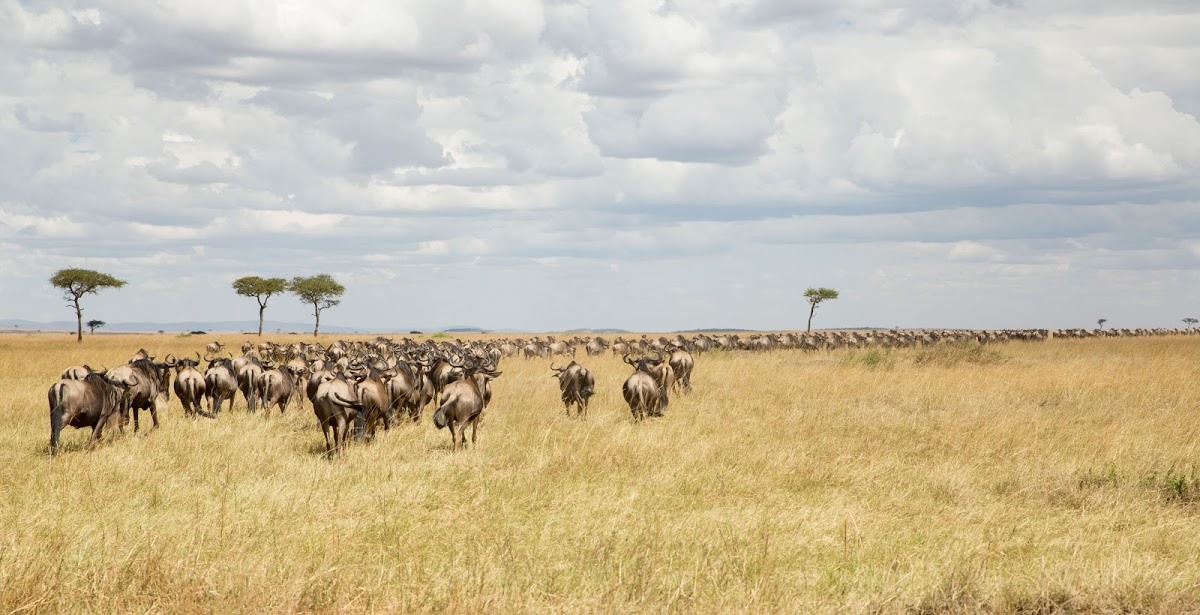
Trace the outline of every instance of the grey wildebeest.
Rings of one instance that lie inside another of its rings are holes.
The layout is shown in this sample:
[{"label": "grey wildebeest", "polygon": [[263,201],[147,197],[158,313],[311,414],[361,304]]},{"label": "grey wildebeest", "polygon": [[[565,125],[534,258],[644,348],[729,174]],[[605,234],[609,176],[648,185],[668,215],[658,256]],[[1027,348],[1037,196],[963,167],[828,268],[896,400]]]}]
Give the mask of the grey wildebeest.
[{"label": "grey wildebeest", "polygon": [[[47,393],[50,411],[51,434],[50,439],[50,454],[58,452],[62,427],[67,426],[76,428],[91,427],[92,431],[88,447],[94,446],[101,436],[106,425],[115,422],[123,432],[120,411],[125,402],[126,388],[124,382],[111,382],[97,373],[90,373],[81,379],[62,379],[51,386]],[[135,376],[131,376],[134,385],[140,384]]]},{"label": "grey wildebeest", "polygon": [[562,368],[558,368],[551,364],[551,369],[556,372],[552,377],[558,378],[561,394],[561,399],[564,404],[567,415],[571,415],[571,406],[576,405],[578,409],[577,415],[587,418],[588,402],[594,391],[595,385],[595,378],[588,369],[572,360],[568,365]]},{"label": "grey wildebeest", "polygon": [[639,421],[648,416],[661,416],[666,404],[667,392],[659,386],[651,371],[655,365],[662,362],[643,357],[635,361],[630,360],[628,355],[624,355],[623,360],[636,369],[624,383],[622,388],[623,398],[629,406],[635,421]]},{"label": "grey wildebeest", "polygon": [[490,400],[491,394],[489,381],[500,376],[501,372],[495,371],[494,364],[479,364],[472,361],[464,365],[460,363],[451,363],[456,367],[463,368],[464,377],[449,383],[442,393],[441,402],[433,417],[436,428],[450,427],[453,451],[465,446],[465,433],[467,426],[471,427],[471,446],[475,447],[478,427],[484,410]]}]

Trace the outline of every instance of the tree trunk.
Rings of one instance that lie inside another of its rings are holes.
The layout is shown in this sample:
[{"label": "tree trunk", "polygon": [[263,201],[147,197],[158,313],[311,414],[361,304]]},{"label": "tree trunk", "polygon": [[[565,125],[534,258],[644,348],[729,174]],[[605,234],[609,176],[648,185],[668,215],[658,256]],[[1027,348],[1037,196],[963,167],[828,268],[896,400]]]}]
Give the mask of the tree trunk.
[{"label": "tree trunk", "polygon": [[813,313],[817,311],[817,303],[818,302],[814,301],[811,308],[808,311],[808,333],[812,333],[812,321]]},{"label": "tree trunk", "polygon": [[264,318],[265,304],[260,303],[259,315],[258,330],[258,336],[261,337],[263,333],[263,324]]},{"label": "tree trunk", "polygon": [[315,315],[314,333],[313,331],[314,338],[318,336],[320,317],[320,309],[314,306],[314,317]]},{"label": "tree trunk", "polygon": [[75,310],[77,318],[77,342],[81,343],[83,339],[82,332],[82,312],[79,303],[79,297],[75,296],[73,300]]}]

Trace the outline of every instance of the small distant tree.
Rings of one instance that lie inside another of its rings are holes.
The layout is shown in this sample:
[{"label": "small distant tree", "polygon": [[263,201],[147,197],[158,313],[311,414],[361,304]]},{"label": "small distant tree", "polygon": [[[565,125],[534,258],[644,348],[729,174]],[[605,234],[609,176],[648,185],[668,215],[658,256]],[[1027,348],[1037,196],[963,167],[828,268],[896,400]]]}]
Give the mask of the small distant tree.
[{"label": "small distant tree", "polygon": [[94,334],[95,329],[100,328],[106,325],[106,321],[93,319],[88,321],[86,325],[89,329],[89,334]]},{"label": "small distant tree", "polygon": [[1103,329],[1105,324],[1108,320],[1104,318],[1100,318],[1097,322],[1098,326],[1099,329]]},{"label": "small distant tree", "polygon": [[127,282],[107,274],[87,269],[72,268],[58,270],[50,279],[52,286],[62,290],[64,299],[70,302],[69,307],[73,307],[77,318],[77,341],[81,343],[83,338],[82,333],[83,323],[80,302],[81,297],[88,294],[95,294],[106,288],[119,288],[124,286]]},{"label": "small distant tree", "polygon": [[264,313],[270,297],[285,292],[288,288],[288,281],[283,278],[264,278],[257,276],[246,276],[233,281],[232,286],[238,295],[255,298],[259,306],[258,319],[258,334],[261,338],[263,331]]},{"label": "small distant tree", "polygon": [[1195,318],[1190,317],[1182,319],[1182,320],[1189,329],[1195,327],[1200,321]]},{"label": "small distant tree", "polygon": [[306,277],[300,276],[294,277],[289,285],[288,290],[302,301],[313,306],[314,314],[314,338],[319,334],[320,315],[323,310],[340,304],[339,297],[344,294],[345,288],[328,274],[320,274],[313,276]]},{"label": "small distant tree", "polygon": [[816,309],[822,302],[839,298],[839,292],[833,289],[821,287],[819,288],[808,288],[803,295],[810,304],[810,313],[808,318],[807,331],[811,332],[811,323]]}]

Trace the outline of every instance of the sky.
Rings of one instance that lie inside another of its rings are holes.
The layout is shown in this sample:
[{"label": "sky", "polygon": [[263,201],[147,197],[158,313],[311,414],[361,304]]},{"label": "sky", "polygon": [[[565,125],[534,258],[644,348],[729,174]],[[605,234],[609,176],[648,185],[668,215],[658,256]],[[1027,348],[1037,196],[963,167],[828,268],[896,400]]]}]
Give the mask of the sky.
[{"label": "sky", "polygon": [[[322,314],[323,323],[389,329],[466,325],[529,330],[605,327],[657,331],[712,327],[798,329],[807,320],[806,287],[835,287],[842,296],[819,307],[814,327],[1090,327],[1101,317],[1112,327],[1175,326],[1200,312],[1200,6],[1192,0],[548,0],[68,2],[0,1],[0,317],[48,321],[73,317],[47,279],[60,267],[85,267],[117,275],[129,284],[86,299],[85,317],[114,321],[253,320],[257,304],[230,289],[236,277],[331,274],[348,288],[340,305]],[[294,297],[275,297],[267,318],[304,323],[312,314]]]}]

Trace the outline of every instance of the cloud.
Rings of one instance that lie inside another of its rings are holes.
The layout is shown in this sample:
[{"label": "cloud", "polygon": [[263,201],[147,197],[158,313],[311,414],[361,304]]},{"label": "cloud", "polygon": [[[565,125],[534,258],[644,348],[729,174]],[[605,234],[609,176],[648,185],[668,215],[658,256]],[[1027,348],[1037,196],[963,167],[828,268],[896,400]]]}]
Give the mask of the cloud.
[{"label": "cloud", "polygon": [[[880,0],[821,1],[507,2],[184,2],[156,5],[103,1],[80,7],[0,0],[0,79],[6,94],[0,101],[0,261],[22,271],[0,278],[8,292],[45,295],[35,282],[64,264],[112,267],[148,292],[130,313],[155,302],[203,317],[244,307],[207,291],[249,271],[287,276],[327,269],[371,287],[338,308],[346,323],[391,324],[397,289],[418,285],[433,295],[465,285],[491,298],[486,326],[622,326],[626,327],[791,326],[798,288],[820,284],[846,290],[826,324],[1053,325],[1118,294],[1141,297],[1108,311],[1114,320],[1174,323],[1178,312],[1197,301],[1200,234],[1200,88],[1188,71],[1200,58],[1200,10],[1188,3],[921,1],[898,5]],[[411,308],[414,325],[478,320],[478,305],[427,307]],[[165,263],[188,265],[190,283],[174,292]],[[692,299],[687,310],[660,309],[675,294]],[[1002,309],[1014,292],[1031,298],[1029,308]],[[531,309],[527,297],[554,297]]]}]

